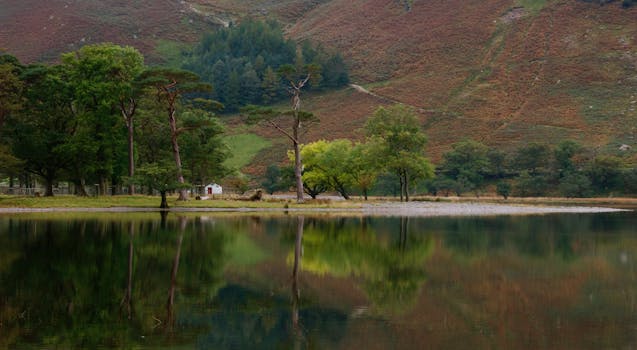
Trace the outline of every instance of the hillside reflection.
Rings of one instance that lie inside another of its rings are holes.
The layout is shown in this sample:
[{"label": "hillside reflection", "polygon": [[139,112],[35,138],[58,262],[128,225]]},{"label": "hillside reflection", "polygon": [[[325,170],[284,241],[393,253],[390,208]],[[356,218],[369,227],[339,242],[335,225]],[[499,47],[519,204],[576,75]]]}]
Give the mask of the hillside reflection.
[{"label": "hillside reflection", "polygon": [[441,348],[624,348],[636,345],[635,331],[637,294],[635,216],[631,213],[619,214],[473,218],[382,218],[311,216],[257,216],[126,214],[39,214],[0,216],[0,348],[46,347],[63,348],[150,348],[178,346],[226,349],[261,348],[330,348],[387,347],[404,349],[428,347]]}]

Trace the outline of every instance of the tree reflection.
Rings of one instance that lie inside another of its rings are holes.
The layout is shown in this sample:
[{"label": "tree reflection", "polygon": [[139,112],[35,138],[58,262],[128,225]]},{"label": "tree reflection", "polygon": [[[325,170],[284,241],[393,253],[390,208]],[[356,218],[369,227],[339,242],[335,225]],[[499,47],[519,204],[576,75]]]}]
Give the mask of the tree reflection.
[{"label": "tree reflection", "polygon": [[172,331],[174,324],[175,317],[174,316],[174,305],[175,293],[177,285],[177,276],[179,265],[180,258],[181,254],[181,249],[183,241],[184,233],[186,229],[187,221],[185,217],[179,215],[178,219],[179,223],[179,235],[177,241],[173,263],[171,269],[170,285],[169,290],[167,304],[167,321],[168,329]]},{"label": "tree reflection", "polygon": [[285,281],[282,294],[262,288],[253,288],[245,285],[233,284],[223,287],[214,299],[213,309],[208,318],[206,323],[210,328],[207,334],[198,341],[201,348],[226,349],[300,349],[309,348],[328,349],[335,348],[346,329],[347,316],[342,312],[319,305],[313,305],[312,300],[302,299],[300,277],[305,251],[304,246],[304,216],[289,217],[277,222],[279,233],[284,226],[285,237],[291,238],[294,245],[291,263],[291,271],[284,275],[289,276]]},{"label": "tree reflection", "polygon": [[[156,322],[168,310],[166,326],[183,322],[202,312],[199,305],[211,295],[215,295],[223,284],[224,250],[230,236],[222,225],[213,230],[202,224],[188,226],[186,218],[175,220],[165,219],[164,230],[159,228],[160,221],[143,214],[136,214],[141,219],[129,220],[94,218],[75,220],[13,220],[11,224],[1,223],[0,242],[10,236],[9,244],[0,247],[0,348],[23,348],[30,344],[58,348],[128,348],[143,344],[152,347],[153,342],[173,345],[193,343],[192,337],[146,338],[141,335],[161,334]],[[179,313],[175,312],[179,303]]]},{"label": "tree reflection", "polygon": [[373,305],[379,310],[398,312],[404,311],[414,302],[425,279],[424,263],[433,251],[433,242],[429,236],[421,234],[411,237],[409,233],[410,224],[408,218],[392,219],[392,223],[399,228],[388,236],[376,232],[371,225],[362,225],[355,219],[342,218],[336,221],[330,220],[312,219],[305,233],[303,269],[319,274],[327,274],[337,277],[352,277],[362,278],[361,284]]},{"label": "tree reflection", "polygon": [[[630,213],[613,216],[550,216],[491,218],[345,218],[280,216],[255,218],[218,216],[192,217],[160,216],[136,213],[123,215],[61,214],[56,219],[40,216],[0,218],[0,348],[201,348],[224,349],[358,348],[360,337],[369,342],[381,337],[400,348],[416,348],[425,341],[441,348],[461,347],[460,341],[475,347],[521,348],[555,347],[570,348],[602,347],[623,348],[629,342],[635,318],[635,261],[637,242],[634,233],[637,217]],[[353,291],[324,287],[331,283],[357,284]],[[387,333],[371,335],[369,325],[379,320],[379,329],[387,327]],[[357,308],[365,296],[372,307]],[[261,260],[235,257],[261,254]],[[379,317],[360,317],[359,309]],[[400,313],[412,305],[413,312]]]},{"label": "tree reflection", "polygon": [[[604,221],[610,227],[617,224],[612,215],[600,217],[589,215],[545,215],[540,217],[514,216],[479,218],[441,218],[430,222],[432,231],[437,232],[444,232],[443,238],[446,247],[454,252],[466,257],[486,257],[497,252],[504,252],[512,249],[521,255],[533,258],[556,258],[567,262],[575,260],[587,252],[585,248],[593,243],[587,235],[596,231],[600,221]],[[610,240],[614,239],[612,235],[603,235],[603,240]],[[603,227],[599,232],[605,232]]]},{"label": "tree reflection", "polygon": [[133,268],[134,243],[135,223],[131,221],[128,223],[129,239],[128,268],[127,285],[125,290],[124,295],[120,304],[120,308],[124,308],[126,311],[128,320],[132,319],[132,290]]},{"label": "tree reflection", "polygon": [[299,348],[303,335],[301,327],[299,323],[299,315],[300,293],[298,276],[298,272],[301,260],[302,250],[302,244],[304,225],[304,216],[299,216],[298,218],[295,243],[294,256],[294,261],[293,265],[291,289],[292,295],[292,321],[293,327],[295,348]]}]

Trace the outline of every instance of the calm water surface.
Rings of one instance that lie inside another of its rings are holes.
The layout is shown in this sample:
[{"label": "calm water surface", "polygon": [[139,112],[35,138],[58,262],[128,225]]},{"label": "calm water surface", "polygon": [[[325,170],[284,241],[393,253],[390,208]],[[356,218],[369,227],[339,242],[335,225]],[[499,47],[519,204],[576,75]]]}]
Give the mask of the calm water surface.
[{"label": "calm water surface", "polygon": [[629,349],[637,347],[637,215],[630,213],[458,218],[370,218],[364,217],[171,214],[32,214],[0,216],[0,348],[65,348],[348,349],[499,348],[504,349]]}]

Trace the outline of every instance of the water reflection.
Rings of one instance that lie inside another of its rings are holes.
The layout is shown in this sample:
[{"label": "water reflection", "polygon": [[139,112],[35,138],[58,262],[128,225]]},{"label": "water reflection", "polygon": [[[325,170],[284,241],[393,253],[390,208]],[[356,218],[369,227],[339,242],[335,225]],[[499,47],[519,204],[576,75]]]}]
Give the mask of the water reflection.
[{"label": "water reflection", "polygon": [[433,241],[430,236],[421,232],[417,235],[409,235],[409,218],[400,218],[387,232],[378,232],[368,224],[369,219],[362,219],[362,225],[347,219],[333,220],[311,220],[305,233],[304,258],[304,269],[313,273],[341,277],[353,277],[361,280],[360,285],[365,291],[374,309],[381,312],[391,311],[398,312],[408,309],[414,301],[426,278],[424,263],[434,250]]},{"label": "water reflection", "polygon": [[135,225],[132,221],[128,223],[129,239],[128,269],[127,284],[124,295],[120,304],[120,308],[122,308],[126,311],[128,320],[132,319],[133,310],[132,309],[132,295],[133,267],[134,247],[134,243]]},{"label": "water reflection", "polygon": [[299,287],[298,273],[301,260],[304,225],[304,216],[298,216],[297,221],[298,219],[296,234],[294,253],[294,260],[293,264],[291,289],[292,299],[292,321],[294,333],[294,349],[299,348],[303,337],[302,329],[299,323],[300,290]]},{"label": "water reflection", "polygon": [[177,276],[179,265],[184,234],[186,229],[187,221],[185,217],[179,215],[178,219],[179,225],[179,235],[177,241],[170,277],[170,286],[168,295],[167,308],[167,325],[169,330],[172,330],[174,326],[174,307],[175,293],[177,285]]},{"label": "water reflection", "polygon": [[221,349],[334,348],[389,347],[403,349],[427,347],[443,348],[629,348],[637,344],[633,326],[637,324],[636,217],[631,214],[577,215],[551,215],[532,217],[455,218],[336,218],[316,216],[240,216],[160,215],[155,214],[116,215],[28,215],[0,217],[0,348],[46,347],[51,348],[127,348],[192,347]]}]

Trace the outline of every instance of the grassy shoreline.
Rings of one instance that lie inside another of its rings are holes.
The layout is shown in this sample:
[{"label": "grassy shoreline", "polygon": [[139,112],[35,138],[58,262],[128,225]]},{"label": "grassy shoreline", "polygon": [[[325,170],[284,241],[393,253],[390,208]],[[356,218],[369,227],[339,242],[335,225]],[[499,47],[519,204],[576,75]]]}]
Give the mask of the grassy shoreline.
[{"label": "grassy shoreline", "polygon": [[[308,199],[304,204],[297,204],[295,200],[281,198],[267,197],[261,201],[251,201],[236,197],[226,197],[222,199],[206,200],[191,200],[183,202],[176,201],[176,197],[169,197],[168,201],[170,208],[177,209],[181,208],[186,209],[206,208],[229,209],[250,208],[259,209],[282,209],[286,208],[299,209],[360,209],[366,204],[377,204],[397,202],[398,198],[384,197],[378,197],[365,201],[361,199],[343,200],[321,199],[314,200]],[[80,197],[67,195],[51,197],[15,196],[0,195],[0,208],[96,208],[158,208],[160,201],[159,196],[122,196]],[[413,202],[448,202],[452,203],[465,202],[515,205],[554,206],[606,206],[616,208],[637,208],[637,198],[556,198],[550,197],[528,198],[510,198],[506,200],[500,197],[441,197],[420,196],[412,198]]]},{"label": "grassy shoreline", "polygon": [[[81,197],[66,195],[52,197],[10,196],[1,195],[0,200],[0,208],[85,208],[158,208],[161,201],[160,196],[113,196],[91,197]],[[177,196],[168,198],[169,207],[174,209],[181,208],[207,208],[234,209],[241,208],[270,209],[299,208],[316,209],[321,208],[354,209],[362,207],[362,202],[354,201],[308,200],[301,205],[292,200],[270,198],[260,201],[251,201],[234,197],[230,197],[222,199],[177,201]]]}]

